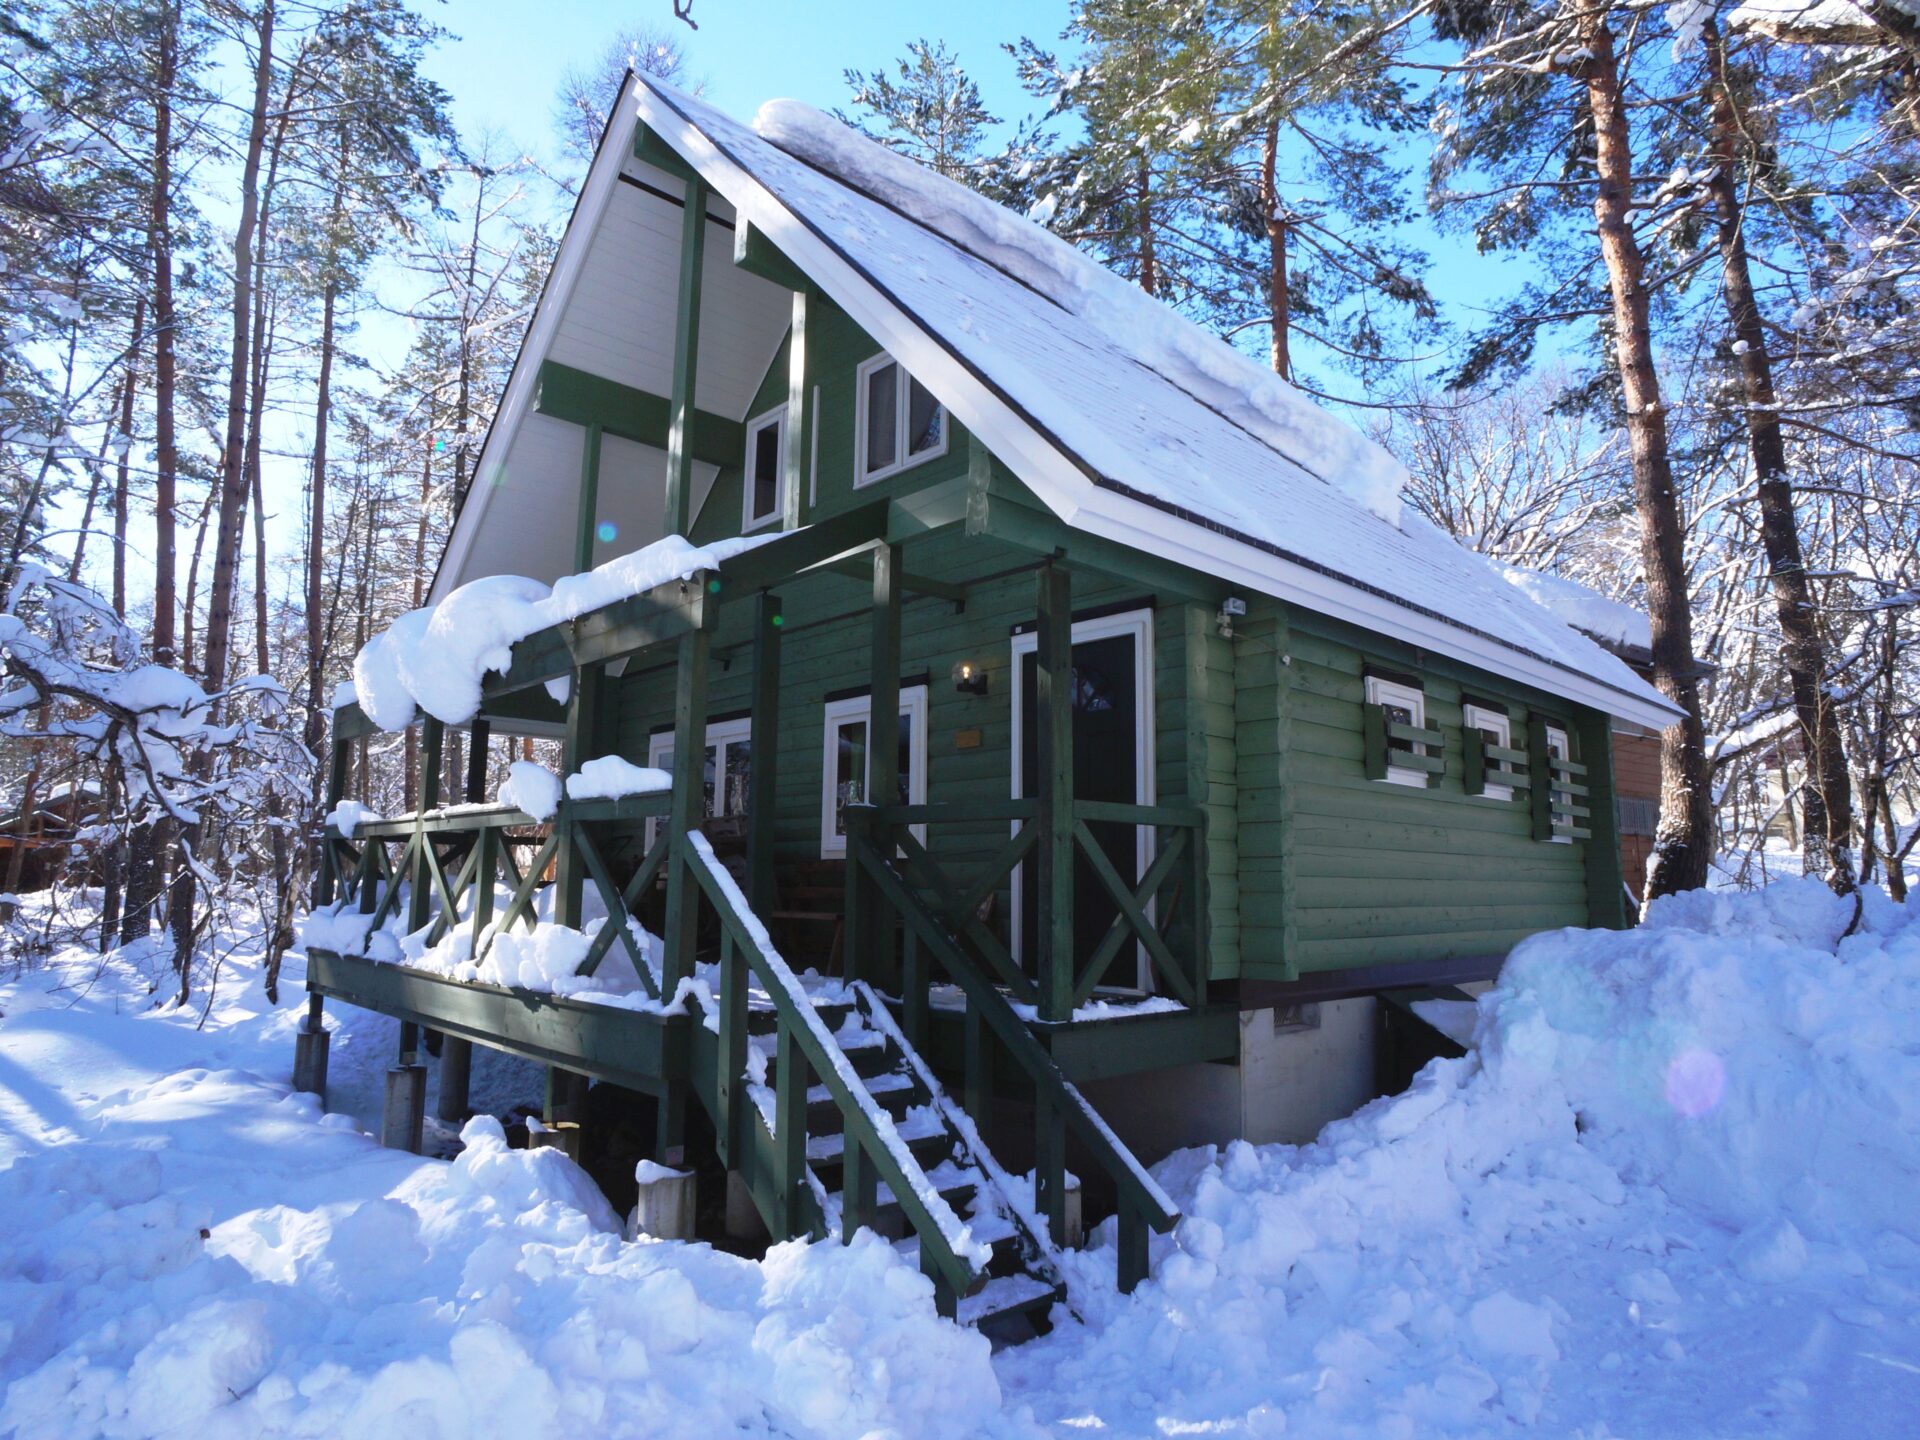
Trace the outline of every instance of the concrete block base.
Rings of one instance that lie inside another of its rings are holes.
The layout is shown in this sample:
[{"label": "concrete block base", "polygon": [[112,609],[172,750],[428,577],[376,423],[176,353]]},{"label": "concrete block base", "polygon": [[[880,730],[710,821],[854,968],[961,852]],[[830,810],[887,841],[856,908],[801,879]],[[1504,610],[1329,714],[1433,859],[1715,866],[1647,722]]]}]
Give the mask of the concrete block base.
[{"label": "concrete block base", "polygon": [[308,1028],[304,1026],[296,1035],[296,1049],[293,1074],[293,1086],[296,1091],[320,1095],[324,1101],[327,1081],[330,1033],[323,1028]]},{"label": "concrete block base", "polygon": [[1077,1177],[1069,1176],[1064,1194],[1065,1206],[1065,1232],[1061,1240],[1064,1248],[1083,1248],[1085,1236],[1082,1186]]},{"label": "concrete block base", "polygon": [[418,1153],[422,1151],[426,1089],[426,1071],[424,1065],[396,1065],[387,1071],[381,1138],[382,1146]]},{"label": "concrete block base", "polygon": [[725,1227],[728,1237],[737,1241],[753,1243],[763,1242],[770,1237],[749,1189],[736,1172],[728,1171],[725,1210]]},{"label": "concrete block base", "polygon": [[647,1160],[637,1165],[638,1199],[629,1221],[628,1237],[635,1240],[643,1236],[665,1240],[690,1240],[694,1238],[696,1206],[696,1176],[690,1172],[674,1170]]},{"label": "concrete block base", "polygon": [[577,1121],[557,1121],[537,1129],[530,1127],[529,1148],[551,1147],[560,1149],[571,1159],[578,1163],[581,1153],[581,1127]]}]

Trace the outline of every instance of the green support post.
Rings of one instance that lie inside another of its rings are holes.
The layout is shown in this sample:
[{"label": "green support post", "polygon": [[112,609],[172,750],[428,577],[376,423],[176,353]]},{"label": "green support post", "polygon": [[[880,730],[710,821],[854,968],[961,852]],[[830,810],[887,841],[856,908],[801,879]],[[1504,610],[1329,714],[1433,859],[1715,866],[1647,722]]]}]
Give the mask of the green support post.
[{"label": "green support post", "polygon": [[[576,773],[586,761],[596,757],[597,733],[604,686],[604,671],[598,665],[574,669],[568,696],[566,733],[563,743],[562,773]],[[563,801],[557,824],[556,880],[554,917],[557,924],[576,929],[581,926],[586,869],[567,804]]]},{"label": "green support post", "polygon": [[[416,830],[408,876],[409,890],[406,924],[409,932],[417,931],[427,924],[431,914],[432,884],[428,861],[428,848],[431,842],[420,822],[416,821]],[[423,720],[420,765],[420,809],[422,813],[438,808],[441,802],[441,774],[445,728],[441,721],[430,716]]]},{"label": "green support post", "polygon": [[[900,707],[899,684],[901,644],[901,592],[902,548],[898,545],[881,545],[873,551],[873,594],[870,660],[871,667],[865,800],[874,807],[891,807],[899,804],[900,760],[897,739]],[[890,984],[893,928],[891,915],[876,889],[867,887],[868,912],[865,918],[865,954],[853,957],[857,972],[871,983]],[[892,856],[891,828],[883,826],[875,840],[885,858]]]},{"label": "green support post", "polygon": [[598,510],[598,489],[603,433],[600,424],[589,424],[583,439],[583,455],[576,532],[574,572],[582,573],[592,569]]},{"label": "green support post", "polygon": [[351,751],[350,743],[336,739],[330,746],[329,768],[325,794],[325,807],[320,818],[321,828],[317,861],[314,866],[314,902],[316,906],[331,904],[337,899],[338,877],[333,847],[325,832],[326,817],[345,796]]},{"label": "green support post", "polygon": [[1056,1244],[1064,1245],[1067,1240],[1066,1180],[1066,1124],[1064,1114],[1045,1094],[1035,1093],[1035,1209]]},{"label": "green support post", "polygon": [[750,736],[751,758],[748,779],[748,900],[755,913],[764,918],[773,908],[775,898],[774,857],[777,828],[777,767],[779,736],[781,633],[784,622],[781,598],[763,590],[755,596],[754,607]]},{"label": "green support post", "polygon": [[811,432],[815,419],[812,412],[808,338],[809,291],[801,288],[793,293],[789,351],[789,377],[787,411],[787,451],[785,459],[782,529],[792,531],[807,523],[812,505],[807,482],[812,443]]},{"label": "green support post", "polygon": [[469,727],[467,762],[463,799],[468,804],[485,803],[490,741],[490,724],[485,718],[474,718]]},{"label": "green support post", "polygon": [[[680,638],[676,681],[673,784],[666,824],[671,838],[667,863],[668,889],[665,925],[662,994],[672,996],[680,982],[693,974],[700,898],[697,884],[690,870],[689,837],[705,820],[704,779],[709,667],[713,628],[719,608],[707,594],[698,608],[698,623]],[[711,577],[702,571],[691,582],[704,588]]]},{"label": "green support post", "polygon": [[807,1060],[792,1027],[781,1027],[776,1043],[776,1096],[774,1170],[777,1198],[777,1225],[780,1233],[775,1238],[796,1238],[801,1232],[801,1193],[805,1182],[806,1094],[812,1081]]},{"label": "green support post", "polygon": [[1062,1024],[1071,1018],[1075,977],[1072,698],[1072,623],[1070,577],[1065,567],[1048,560],[1038,572],[1035,712],[1036,766],[1034,789],[1039,805],[1036,896],[1039,909],[1037,968],[1040,1020]]},{"label": "green support post", "polygon": [[686,536],[690,526],[698,340],[703,271],[707,188],[696,176],[687,178],[682,221],[677,313],[667,453],[665,517],[668,533]]}]

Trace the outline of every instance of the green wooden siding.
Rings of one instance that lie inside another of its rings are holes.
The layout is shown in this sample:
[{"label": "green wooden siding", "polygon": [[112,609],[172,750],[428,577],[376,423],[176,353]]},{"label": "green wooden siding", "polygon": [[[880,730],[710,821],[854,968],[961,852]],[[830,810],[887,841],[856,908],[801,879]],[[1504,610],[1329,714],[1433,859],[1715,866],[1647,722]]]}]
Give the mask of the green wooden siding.
[{"label": "green wooden siding", "polygon": [[[1610,921],[1618,906],[1589,905],[1589,890],[1614,872],[1582,844],[1552,845],[1534,839],[1525,795],[1507,803],[1464,793],[1462,695],[1506,705],[1517,747],[1537,711],[1589,742],[1605,725],[1549,697],[1340,622],[1253,596],[1231,639],[1220,636],[1214,607],[1166,595],[1154,604],[1155,796],[1199,802],[1209,813],[1209,906],[1211,978],[1290,979],[1309,971],[1503,951],[1540,928]],[[902,680],[927,677],[929,801],[1009,794],[1011,772],[1011,627],[1034,618],[1034,576],[1027,570],[971,586],[962,609],[948,599],[909,593],[902,608]],[[853,574],[795,582],[787,590],[777,782],[777,855],[786,861],[819,856],[824,706],[828,696],[863,690],[868,682],[870,586]],[[836,306],[817,300],[809,310],[807,339],[819,395],[817,468],[808,454],[799,471],[817,475],[813,519],[965,476],[969,437],[952,422],[946,453],[867,487],[853,486],[857,367],[880,349]],[[1444,734],[1445,774],[1425,791],[1366,779],[1363,735],[1364,667],[1370,662],[1421,678],[1429,726]],[[671,671],[627,675],[619,690],[619,751],[643,762],[650,734],[670,721]],[[740,530],[742,463],[723,466],[693,526],[696,540],[717,540]],[[935,830],[932,850],[957,866],[988,858],[1005,839],[1004,825]],[[744,713],[749,703],[751,658],[720,656],[711,679],[710,715]],[[937,578],[961,571],[965,536],[950,532],[909,548],[907,571]],[[1077,567],[1071,597],[1076,614],[1146,597],[1142,586],[1094,579]],[[789,379],[786,343],[771,359],[746,418],[786,403]],[[986,697],[955,693],[949,673],[964,658],[987,673]],[[1610,775],[1596,775],[1595,810],[1612,808]],[[1003,892],[999,923],[1011,920]]]}]

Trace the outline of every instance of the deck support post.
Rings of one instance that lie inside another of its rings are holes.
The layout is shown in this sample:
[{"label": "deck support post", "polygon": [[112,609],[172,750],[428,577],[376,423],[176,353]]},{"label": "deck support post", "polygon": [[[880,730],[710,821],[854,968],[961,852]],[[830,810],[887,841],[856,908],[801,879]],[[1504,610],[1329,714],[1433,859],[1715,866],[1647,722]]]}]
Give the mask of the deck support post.
[{"label": "deck support post", "polygon": [[684,1164],[686,1149],[685,1135],[687,1106],[687,1087],[682,1081],[669,1080],[657,1103],[655,1158],[660,1164],[676,1168]]},{"label": "deck support post", "polygon": [[993,1084],[992,1077],[993,1059],[992,1036],[987,1023],[975,1005],[969,1002],[965,1011],[963,1037],[963,1063],[964,1109],[977,1125],[985,1126],[990,1118]]},{"label": "deck support post", "polygon": [[687,178],[681,228],[677,312],[667,453],[665,518],[667,534],[687,535],[690,523],[698,340],[706,226],[707,188],[697,176]]},{"label": "deck support post", "polygon": [[448,1035],[443,1038],[438,1065],[438,1082],[435,1114],[440,1120],[456,1124],[463,1122],[470,1116],[469,1098],[472,1052],[472,1042],[464,1038]]},{"label": "deck support post", "polygon": [[[594,757],[605,672],[598,664],[575,668],[569,692],[562,764],[563,776],[577,772],[586,761]],[[577,930],[581,925],[586,868],[575,836],[575,825],[564,802],[558,819],[559,841],[556,852],[555,923]]]},{"label": "deck support post", "polygon": [[[863,798],[870,807],[898,806],[901,774],[898,746],[902,546],[884,545],[874,548],[872,564],[873,590],[870,654],[870,683],[867,737],[867,762]],[[849,972],[874,984],[891,985],[894,921],[874,886],[866,885],[848,899],[864,903],[857,930],[861,948],[849,954]],[[871,837],[886,857],[894,854],[890,828],[882,824],[878,835]],[[857,873],[857,863],[849,863],[849,877]]]},{"label": "deck support post", "polygon": [[[422,722],[420,789],[420,812],[438,809],[441,802],[441,771],[444,743],[444,724],[439,720],[428,715]],[[426,834],[419,833],[408,875],[409,887],[407,921],[408,932],[417,931],[427,924],[431,914],[432,894],[427,848],[431,842]]]},{"label": "deck support post", "polygon": [[1050,559],[1039,570],[1037,583],[1035,712],[1030,722],[1035,728],[1036,772],[1033,787],[1038,803],[1036,865],[1038,1016],[1042,1022],[1063,1023],[1071,1018],[1075,980],[1072,691],[1073,685],[1071,588],[1068,570]]},{"label": "deck support post", "polygon": [[[696,951],[700,896],[690,865],[690,838],[705,819],[703,760],[707,725],[708,675],[713,627],[719,607],[707,598],[700,605],[698,623],[680,638],[676,680],[673,779],[669,810],[665,821],[670,838],[667,866],[667,904],[664,928],[662,994],[671,997],[682,980],[692,975]],[[710,577],[703,571],[692,582],[705,587]]]},{"label": "deck support post", "polygon": [[763,920],[773,907],[775,896],[774,875],[781,670],[781,633],[784,621],[781,598],[763,590],[754,599],[751,712],[750,727],[752,761],[748,777],[748,882],[745,890],[751,907]]},{"label": "deck support post", "polygon": [[1044,1094],[1035,1094],[1035,1208],[1056,1245],[1066,1245],[1068,1236],[1065,1157],[1066,1129],[1065,1115]]},{"label": "deck support post", "polygon": [[325,833],[326,817],[345,796],[351,753],[350,743],[336,739],[330,744],[328,777],[325,792],[325,807],[320,817],[321,831],[315,842],[313,870],[313,900],[315,907],[331,904],[337,899],[338,879],[333,848]]},{"label": "deck support post", "polygon": [[323,997],[318,991],[309,991],[307,1012],[296,1035],[296,1048],[292,1087],[297,1091],[319,1095],[324,1103],[327,1079],[330,1036],[323,1023]]},{"label": "deck support post", "polygon": [[477,717],[470,723],[466,772],[463,795],[464,803],[473,804],[485,803],[487,799],[486,790],[490,753],[491,730],[489,721]]},{"label": "deck support post", "polygon": [[542,1118],[543,1129],[532,1136],[534,1148],[553,1147],[562,1149],[576,1163],[580,1157],[581,1124],[585,1109],[587,1076],[550,1065],[547,1069]]}]

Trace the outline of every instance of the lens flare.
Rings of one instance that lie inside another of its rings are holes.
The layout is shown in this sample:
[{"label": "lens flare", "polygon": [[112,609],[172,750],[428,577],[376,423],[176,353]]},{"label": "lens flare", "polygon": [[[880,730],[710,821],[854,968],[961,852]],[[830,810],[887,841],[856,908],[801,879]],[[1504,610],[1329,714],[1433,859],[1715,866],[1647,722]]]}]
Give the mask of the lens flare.
[{"label": "lens flare", "polygon": [[596,527],[596,538],[602,543],[611,543],[616,539],[618,532],[617,526],[611,520],[601,520]]},{"label": "lens flare", "polygon": [[1668,1102],[1676,1112],[1690,1119],[1700,1118],[1717,1108],[1724,1094],[1726,1076],[1722,1060],[1711,1051],[1690,1047],[1676,1056],[1668,1065],[1665,1076],[1665,1094]]}]

